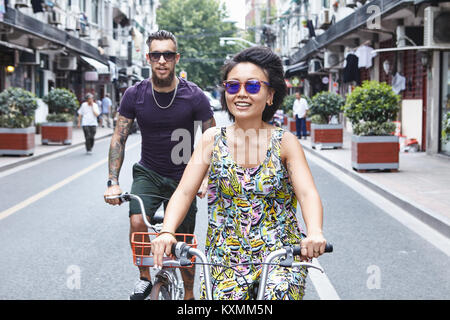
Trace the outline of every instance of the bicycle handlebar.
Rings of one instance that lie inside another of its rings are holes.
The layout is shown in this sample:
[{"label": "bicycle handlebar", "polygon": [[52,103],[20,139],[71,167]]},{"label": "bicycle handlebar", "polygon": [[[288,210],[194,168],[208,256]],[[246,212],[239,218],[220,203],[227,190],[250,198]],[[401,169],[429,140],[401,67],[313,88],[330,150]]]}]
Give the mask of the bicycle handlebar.
[{"label": "bicycle handlebar", "polygon": [[[306,262],[294,262],[293,256],[300,256],[301,247],[298,245],[296,246],[286,246],[270,253],[265,259],[262,270],[260,284],[258,289],[257,300],[263,300],[268,275],[269,267],[274,259],[283,256],[286,258],[280,260],[279,265],[285,267],[300,267],[304,266],[317,269],[323,273],[323,269],[316,265]],[[195,256],[200,259],[203,265],[204,271],[206,291],[207,299],[212,300],[211,279],[210,277],[209,264],[204,253],[197,249],[189,246],[183,242],[178,242],[172,245],[171,252],[177,259],[178,257],[181,266],[187,266],[192,264],[191,257]],[[325,252],[330,254],[333,250],[333,247],[331,243],[326,244]]]}]

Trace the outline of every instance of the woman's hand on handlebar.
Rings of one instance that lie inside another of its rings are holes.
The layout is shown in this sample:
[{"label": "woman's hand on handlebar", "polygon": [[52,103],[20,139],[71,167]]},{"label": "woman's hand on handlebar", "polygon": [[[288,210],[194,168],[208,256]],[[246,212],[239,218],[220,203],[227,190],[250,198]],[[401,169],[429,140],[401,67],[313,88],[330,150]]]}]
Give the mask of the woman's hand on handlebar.
[{"label": "woman's hand on handlebar", "polygon": [[108,187],[104,194],[104,198],[105,202],[110,204],[113,205],[119,205],[123,202],[118,198],[112,199],[108,199],[108,197],[110,197],[117,196],[122,194],[122,191],[119,185],[113,185],[109,187]]},{"label": "woman's hand on handlebar", "polygon": [[308,259],[317,258],[325,252],[325,247],[327,242],[322,233],[315,233],[309,235],[301,241],[301,261],[305,261]]},{"label": "woman's hand on handlebar", "polygon": [[176,238],[172,234],[168,233],[162,233],[151,241],[151,250],[153,255],[154,263],[155,268],[161,269],[163,265],[163,259],[165,253],[167,256],[171,256],[172,245],[177,243]]}]

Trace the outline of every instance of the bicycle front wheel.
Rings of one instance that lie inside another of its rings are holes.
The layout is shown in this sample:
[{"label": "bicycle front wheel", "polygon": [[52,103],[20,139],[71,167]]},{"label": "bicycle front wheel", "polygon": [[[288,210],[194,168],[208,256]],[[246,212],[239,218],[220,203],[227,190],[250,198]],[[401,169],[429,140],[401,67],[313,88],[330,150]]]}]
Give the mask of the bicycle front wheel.
[{"label": "bicycle front wheel", "polygon": [[154,284],[152,290],[150,294],[150,300],[171,300],[171,294],[169,286],[167,282],[165,281],[157,280]]}]

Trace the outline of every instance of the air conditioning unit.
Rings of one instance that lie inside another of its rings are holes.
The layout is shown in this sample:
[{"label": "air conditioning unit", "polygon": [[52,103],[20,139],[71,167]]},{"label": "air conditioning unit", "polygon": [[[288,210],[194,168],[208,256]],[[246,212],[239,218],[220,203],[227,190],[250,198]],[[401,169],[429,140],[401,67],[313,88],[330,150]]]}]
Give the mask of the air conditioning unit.
[{"label": "air conditioning unit", "polygon": [[77,28],[77,18],[73,15],[69,13],[66,16],[66,22],[65,29],[71,31],[75,31]]},{"label": "air conditioning unit", "polygon": [[326,51],[324,54],[324,69],[341,69],[343,68],[344,54],[340,52]]},{"label": "air conditioning unit", "polygon": [[15,6],[16,8],[21,7],[31,7],[31,1],[29,0],[16,0],[15,2]]},{"label": "air conditioning unit", "polygon": [[48,17],[48,23],[50,24],[57,25],[62,24],[62,20],[61,13],[58,12],[53,10],[54,11],[50,11]]},{"label": "air conditioning unit", "polygon": [[348,7],[352,8],[356,6],[356,0],[345,0],[345,6]]},{"label": "air conditioning unit", "polygon": [[308,74],[315,74],[320,73],[322,69],[323,69],[321,60],[319,59],[312,59],[309,61],[308,68]]},{"label": "air conditioning unit", "polygon": [[103,48],[108,47],[110,46],[110,42],[108,36],[103,36],[98,39],[98,46],[103,47]]},{"label": "air conditioning unit", "polygon": [[309,33],[309,29],[305,27],[301,27],[300,30],[300,43],[305,43],[309,41],[310,37]]},{"label": "air conditioning unit", "polygon": [[39,65],[40,63],[40,56],[39,52],[29,53],[30,52],[20,51],[19,56],[19,64],[26,65]]},{"label": "air conditioning unit", "polygon": [[318,28],[323,29],[325,29],[329,27],[331,23],[331,14],[330,9],[323,9],[320,13],[318,19]]},{"label": "air conditioning unit", "polygon": [[424,9],[424,46],[429,47],[439,47],[450,48],[450,34],[448,31],[448,23],[450,20],[450,11],[445,11],[439,7],[431,7],[431,6]]},{"label": "air conditioning unit", "polygon": [[57,69],[60,70],[76,70],[77,68],[77,58],[74,56],[58,56],[57,59]]}]

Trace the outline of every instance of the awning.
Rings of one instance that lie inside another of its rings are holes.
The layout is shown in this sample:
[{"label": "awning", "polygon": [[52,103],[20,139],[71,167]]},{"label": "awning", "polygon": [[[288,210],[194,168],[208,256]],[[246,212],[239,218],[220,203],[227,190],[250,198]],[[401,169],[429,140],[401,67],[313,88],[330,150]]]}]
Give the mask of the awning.
[{"label": "awning", "polygon": [[109,66],[102,63],[94,59],[83,56],[80,57],[89,64],[94,68],[95,68],[98,73],[101,74],[108,74],[110,73],[109,68]]},{"label": "awning", "polygon": [[285,77],[288,78],[294,75],[302,72],[306,72],[308,70],[308,66],[307,62],[303,61],[302,62],[295,64],[287,66],[285,72]]}]

